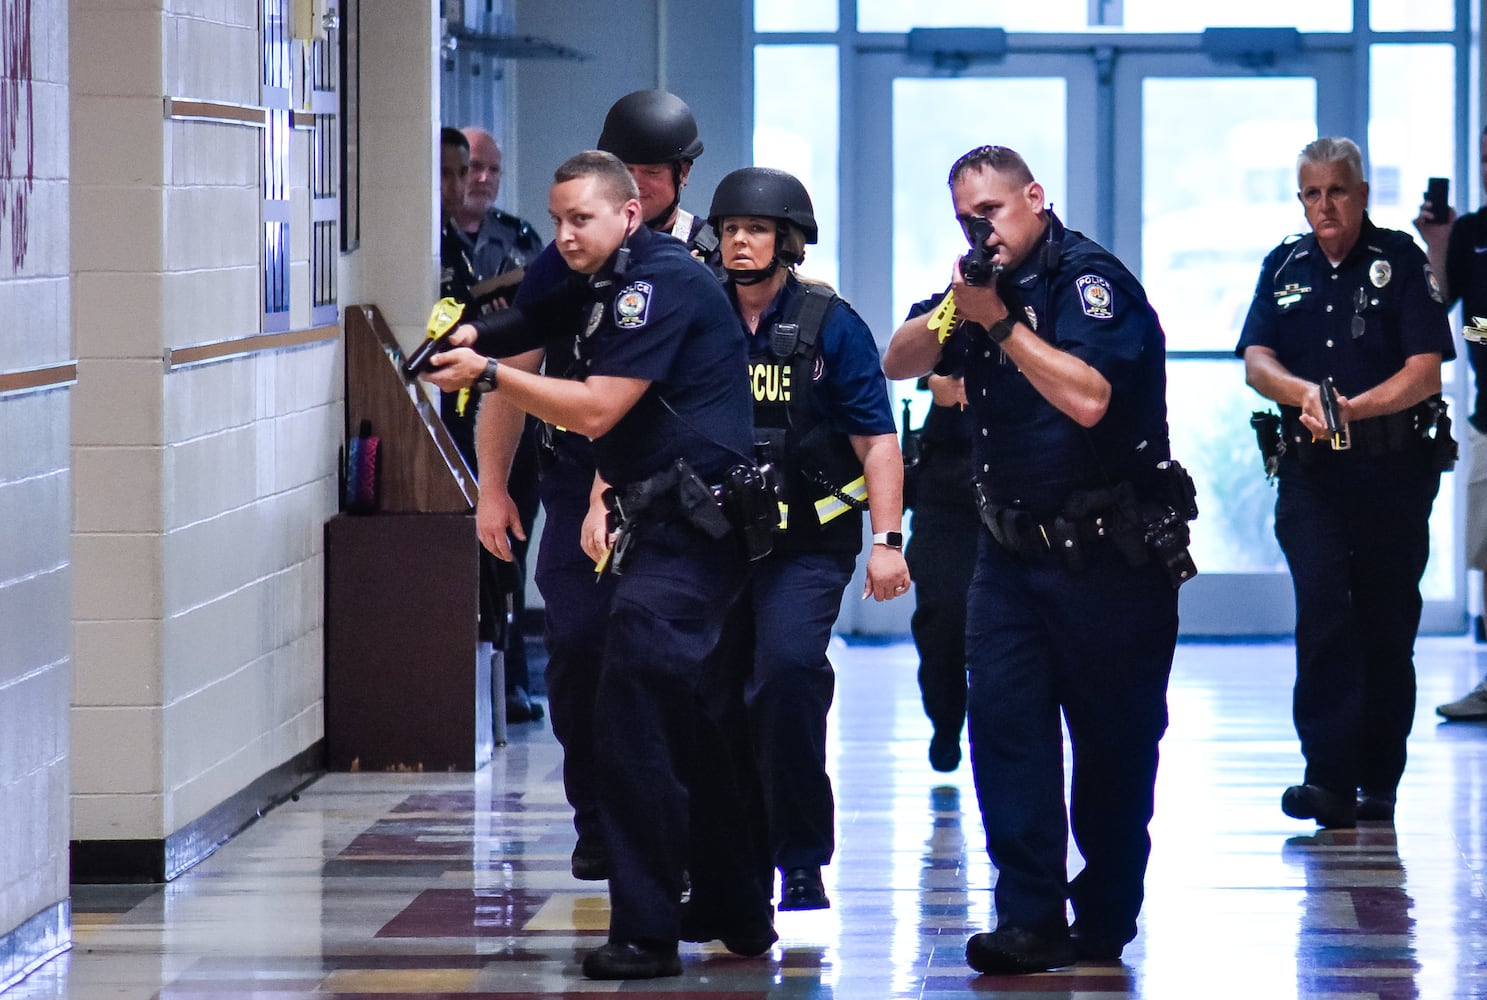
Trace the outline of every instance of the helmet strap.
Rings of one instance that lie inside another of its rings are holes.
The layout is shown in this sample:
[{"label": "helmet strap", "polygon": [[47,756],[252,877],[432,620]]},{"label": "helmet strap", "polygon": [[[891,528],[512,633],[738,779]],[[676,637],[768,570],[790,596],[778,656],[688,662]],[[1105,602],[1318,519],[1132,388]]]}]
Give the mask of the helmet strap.
[{"label": "helmet strap", "polygon": [[728,278],[737,285],[749,286],[761,283],[769,279],[773,275],[780,265],[779,257],[774,257],[766,268],[756,269],[741,269],[725,268]]}]

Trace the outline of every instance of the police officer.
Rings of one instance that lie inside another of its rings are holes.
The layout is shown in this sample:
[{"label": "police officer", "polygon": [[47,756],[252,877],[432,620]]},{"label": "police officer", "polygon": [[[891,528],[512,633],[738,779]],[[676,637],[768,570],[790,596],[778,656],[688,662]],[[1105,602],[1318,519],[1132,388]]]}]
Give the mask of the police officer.
[{"label": "police officer", "polygon": [[967,675],[965,654],[966,600],[974,568],[977,539],[981,526],[972,488],[971,450],[976,426],[966,398],[962,376],[933,374],[919,380],[921,387],[930,390],[932,402],[919,432],[911,529],[905,555],[914,583],[915,610],[909,625],[919,659],[917,675],[924,711],[934,727],[928,754],[932,768],[943,773],[957,770],[961,759],[961,736],[966,716]]},{"label": "police officer", "polygon": [[[599,501],[604,483],[597,478],[588,440],[559,426],[549,427],[549,445],[539,489],[546,516],[534,577],[545,603],[545,640],[549,657],[545,676],[552,727],[564,749],[563,786],[574,813],[577,842],[571,861],[572,874],[579,879],[603,880],[610,871],[596,803],[598,766],[594,742],[595,687],[612,593],[612,579],[594,574],[594,563],[579,544],[582,536],[597,546],[605,535],[605,511]],[[645,225],[656,232],[686,234],[693,253],[704,257],[717,244],[710,228],[678,207],[681,189],[703,147],[694,117],[682,99],[662,90],[645,90],[623,96],[608,110],[598,146],[623,160],[637,182]],[[477,513],[477,530],[484,545],[503,559],[511,558],[511,538],[526,538],[516,506],[505,490],[482,488]],[[483,408],[478,443],[485,468],[509,468],[521,430],[521,413],[493,399]],[[510,358],[511,365],[534,370],[545,362],[546,373],[560,375],[575,368],[574,347],[585,326],[581,312],[575,308],[567,319],[547,323],[545,348]],[[556,247],[549,245],[528,268],[514,303],[519,310],[544,299],[569,281],[573,273]]]},{"label": "police officer", "polygon": [[762,790],[770,862],[781,871],[780,910],[820,909],[829,905],[820,874],[835,850],[832,786],[826,772],[826,726],[835,678],[825,651],[862,542],[862,511],[869,510],[873,536],[864,595],[889,600],[906,592],[910,578],[901,552],[902,462],[891,405],[872,333],[854,311],[825,285],[802,283],[793,270],[819,235],[808,192],[797,178],[781,170],[749,166],[724,176],[713,195],[708,222],[717,232],[729,292],[749,343],[749,384],[753,393],[756,449],[781,475],[784,526],[770,554],[758,563],[738,610],[737,642],[728,644],[740,677],[753,753]]},{"label": "police officer", "polygon": [[[1477,320],[1487,316],[1487,207],[1458,218],[1448,205],[1445,218],[1435,217],[1428,202],[1423,205],[1414,225],[1426,241],[1432,266],[1440,280],[1448,309],[1459,299],[1463,307],[1463,320],[1468,329],[1467,354],[1474,377],[1473,409],[1467,419],[1472,429],[1467,435],[1474,475],[1467,489],[1466,535],[1469,566],[1487,571],[1487,387],[1487,332]],[[1437,706],[1436,713],[1449,721],[1487,721],[1487,676],[1477,686],[1459,699]],[[1480,173],[1487,186],[1487,128],[1479,138]],[[1483,616],[1477,618],[1478,640],[1482,638]]]},{"label": "police officer", "polygon": [[[1299,197],[1312,232],[1288,238],[1268,255],[1235,353],[1243,356],[1248,384],[1280,405],[1285,452],[1279,457],[1275,531],[1290,568],[1295,588],[1297,668],[1292,711],[1306,765],[1303,783],[1286,789],[1280,805],[1287,815],[1329,827],[1352,827],[1357,819],[1392,819],[1397,785],[1403,773],[1416,693],[1412,652],[1422,606],[1419,583],[1428,558],[1428,520],[1450,435],[1435,440],[1443,360],[1455,355],[1437,278],[1409,235],[1376,227],[1367,216],[1368,189],[1357,144],[1345,138],[1321,138],[1304,147],[1298,159]],[[1329,431],[1319,384],[1334,380],[1341,434]]]},{"label": "police officer", "polygon": [[[514,275],[533,261],[544,245],[535,229],[525,220],[495,207],[502,171],[502,152],[491,133],[477,126],[460,130],[469,143],[469,172],[465,198],[454,215],[477,285],[502,275]],[[497,560],[486,550],[482,550],[482,575],[498,583],[500,593],[510,596],[512,617],[505,636],[505,711],[508,722],[532,721],[543,717],[542,705],[530,698],[524,627],[527,554],[525,538],[512,543],[513,560]],[[530,534],[539,503],[536,446],[537,422],[528,417],[507,480],[507,489],[518,509],[524,534]],[[508,304],[517,292],[515,283],[479,303],[484,308],[500,308]]]},{"label": "police officer", "polygon": [[[896,379],[963,365],[966,393],[978,424],[973,458],[984,524],[966,610],[971,762],[992,862],[997,867],[997,928],[968,940],[966,961],[981,973],[1027,973],[1061,967],[1082,958],[1114,959],[1134,936],[1143,893],[1159,742],[1167,724],[1166,689],[1177,634],[1177,584],[1191,574],[1183,519],[1194,513],[1178,466],[1168,461],[1163,332],[1141,286],[1114,256],[1054,217],[1022,156],[1004,146],[982,146],[960,157],[949,174],[955,212],[973,245],[978,266],[956,265],[951,291],[897,329],[885,355],[885,372]],[[1071,737],[1072,783],[1067,818],[1064,803],[1060,711]],[[1065,873],[1069,825],[1086,865],[1071,883]],[[1074,928],[1066,922],[1066,900],[1073,902]]]},{"label": "police officer", "polygon": [[[475,383],[506,403],[592,440],[592,456],[606,488],[606,507],[621,520],[613,538],[585,540],[585,548],[614,582],[594,698],[604,707],[594,718],[595,785],[610,869],[610,941],[585,957],[582,970],[592,979],[625,979],[677,975],[684,867],[695,899],[705,899],[727,946],[760,954],[775,940],[766,890],[746,869],[732,840],[742,828],[742,816],[707,804],[716,787],[695,777],[694,764],[714,756],[696,707],[702,668],[718,639],[727,609],[743,586],[747,563],[711,489],[729,469],[752,462],[749,403],[743,380],[744,342],[716,277],[679,242],[646,229],[635,183],[623,163],[608,153],[593,151],[573,157],[557,170],[550,198],[558,251],[570,269],[586,277],[596,301],[581,339],[579,369],[570,379],[536,375],[460,348],[436,357],[431,382],[461,385],[472,366],[482,371]],[[720,820],[716,829],[688,823],[688,810]],[[710,849],[690,851],[689,832]]]},{"label": "police officer", "polygon": [[498,194],[502,169],[502,151],[488,130],[476,127],[466,127],[462,131],[470,145],[470,170],[466,196],[457,214],[460,229],[470,243],[470,259],[477,278],[481,281],[527,266],[543,248],[543,241],[532,225],[519,217],[496,208],[494,203]]},{"label": "police officer", "polygon": [[[441,196],[441,225],[440,238],[441,260],[440,297],[455,299],[468,307],[472,303],[471,292],[475,279],[468,252],[468,245],[459,230],[456,215],[463,203],[467,192],[470,153],[468,141],[458,129],[443,126],[441,130],[440,160]],[[477,457],[474,441],[476,413],[475,404],[468,393],[446,392],[440,398],[440,415],[465,461],[472,470],[476,469]]]}]

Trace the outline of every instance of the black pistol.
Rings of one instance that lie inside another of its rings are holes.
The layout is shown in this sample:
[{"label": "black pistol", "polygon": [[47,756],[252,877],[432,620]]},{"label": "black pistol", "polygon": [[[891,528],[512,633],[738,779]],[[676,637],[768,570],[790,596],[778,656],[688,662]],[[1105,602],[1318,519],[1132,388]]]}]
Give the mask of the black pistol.
[{"label": "black pistol", "polygon": [[1324,378],[1319,386],[1319,391],[1323,415],[1331,448],[1336,451],[1345,450],[1350,447],[1348,428],[1341,418],[1338,394],[1333,380],[1330,376]]}]

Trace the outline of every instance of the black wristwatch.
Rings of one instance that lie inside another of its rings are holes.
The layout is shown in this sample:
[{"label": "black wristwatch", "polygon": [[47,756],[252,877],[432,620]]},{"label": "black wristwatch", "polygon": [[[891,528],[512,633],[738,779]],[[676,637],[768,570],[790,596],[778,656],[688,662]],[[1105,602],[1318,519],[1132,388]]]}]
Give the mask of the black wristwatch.
[{"label": "black wristwatch", "polygon": [[872,537],[872,541],[874,545],[882,544],[894,549],[901,549],[903,544],[903,538],[900,531],[886,531],[875,533]]},{"label": "black wristwatch", "polygon": [[493,390],[497,387],[497,376],[498,362],[494,359],[489,359],[483,372],[476,379],[471,387],[474,392],[482,394]]},{"label": "black wristwatch", "polygon": [[1010,315],[988,327],[988,333],[992,341],[997,344],[1002,344],[1013,331],[1015,325]]}]

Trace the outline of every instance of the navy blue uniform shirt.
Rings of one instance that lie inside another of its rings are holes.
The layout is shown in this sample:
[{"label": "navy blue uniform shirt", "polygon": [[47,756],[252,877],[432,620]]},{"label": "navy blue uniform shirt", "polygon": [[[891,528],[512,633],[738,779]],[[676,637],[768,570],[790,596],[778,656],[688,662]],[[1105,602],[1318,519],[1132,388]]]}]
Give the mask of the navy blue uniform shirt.
[{"label": "navy blue uniform shirt", "polygon": [[683,243],[643,228],[629,237],[630,263],[601,298],[602,311],[586,346],[586,376],[615,376],[650,380],[650,388],[608,433],[593,441],[597,470],[610,485],[621,486],[646,478],[683,457],[702,478],[713,482],[725,469],[741,461],[753,461],[752,404],[747,384],[744,340],[730,301],[710,269],[692,256]]},{"label": "navy blue uniform shirt", "polygon": [[1070,493],[1134,481],[1139,491],[1157,464],[1170,458],[1165,393],[1165,335],[1141,285],[1115,256],[1048,213],[1050,228],[1043,241],[1018,267],[1002,274],[997,286],[1013,320],[1022,322],[1049,343],[1089,364],[1112,385],[1108,411],[1095,427],[1084,429],[1046,400],[978,325],[963,322],[948,345],[937,371],[956,371],[962,350],[966,390],[975,418],[973,471],[995,503],[1019,503],[1040,516],[1056,513]]},{"label": "navy blue uniform shirt", "polygon": [[[837,299],[825,317],[818,335],[817,362],[811,377],[831,427],[842,434],[866,436],[896,433],[896,426],[876,344],[868,326],[844,300]],[[779,320],[789,315],[797,298],[805,294],[800,280],[792,274],[759,319],[757,331],[750,333],[745,325],[750,361],[764,360],[769,355],[771,330]]]},{"label": "navy blue uniform shirt", "polygon": [[1408,234],[1375,226],[1365,215],[1359,238],[1344,260],[1334,269],[1312,234],[1290,237],[1267,255],[1235,353],[1240,356],[1252,345],[1271,349],[1288,372],[1315,382],[1332,376],[1341,395],[1351,397],[1372,388],[1401,370],[1408,356],[1439,352],[1444,360],[1456,356],[1439,285],[1424,254]]}]

